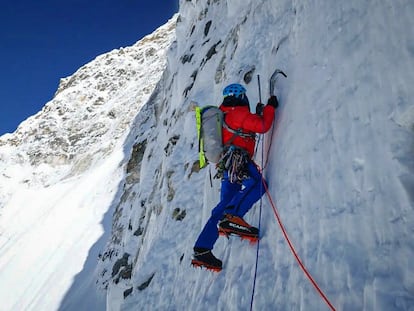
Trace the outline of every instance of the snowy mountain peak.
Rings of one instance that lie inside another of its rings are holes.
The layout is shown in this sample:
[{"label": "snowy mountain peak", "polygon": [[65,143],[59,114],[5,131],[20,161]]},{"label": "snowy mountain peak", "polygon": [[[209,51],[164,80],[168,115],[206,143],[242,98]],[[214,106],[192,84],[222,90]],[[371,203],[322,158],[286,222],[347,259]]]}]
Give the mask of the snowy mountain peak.
[{"label": "snowy mountain peak", "polygon": [[61,79],[58,89],[53,99],[45,105],[41,111],[21,124],[15,133],[0,137],[0,158],[9,165],[16,164],[29,164],[34,167],[44,164],[52,167],[56,170],[62,169],[67,176],[77,175],[88,169],[93,162],[111,153],[128,131],[137,113],[150,96],[164,69],[166,64],[165,52],[175,37],[175,18],[168,23],[132,46],[115,50],[98,57],[75,72],[72,76]]},{"label": "snowy mountain peak", "polygon": [[[121,180],[124,166],[124,151],[129,153],[128,146],[124,147],[124,142],[134,125],[136,115],[151,96],[166,66],[166,52],[175,38],[175,16],[168,23],[130,47],[114,50],[98,57],[75,72],[72,76],[62,79],[54,98],[38,113],[21,124],[15,133],[0,137],[0,247],[2,251],[0,258],[0,290],[1,310],[53,310],[65,305],[65,293],[69,291],[75,275],[80,271],[87,260],[90,247],[98,241],[104,230],[110,233],[110,221],[102,224],[105,213],[112,211],[111,206],[115,190]],[[92,300],[92,311],[105,305],[102,294],[95,295],[94,283],[97,276],[91,271],[91,293],[84,292],[80,304],[88,304],[88,299]],[[96,262],[99,252],[92,252],[92,261]],[[109,237],[105,235],[102,239],[101,248]]]}]

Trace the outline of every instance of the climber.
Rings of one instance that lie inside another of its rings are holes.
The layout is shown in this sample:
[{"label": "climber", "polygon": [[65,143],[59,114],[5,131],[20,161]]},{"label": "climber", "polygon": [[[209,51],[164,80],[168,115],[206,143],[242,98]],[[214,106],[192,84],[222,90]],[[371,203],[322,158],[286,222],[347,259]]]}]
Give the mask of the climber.
[{"label": "climber", "polygon": [[257,166],[252,159],[256,140],[256,133],[265,133],[270,129],[274,120],[275,110],[278,106],[277,97],[273,95],[269,98],[266,106],[259,102],[256,107],[256,114],[250,112],[249,101],[246,95],[246,90],[241,84],[231,84],[223,89],[223,101],[219,108],[223,111],[224,115],[222,134],[224,149],[222,157],[217,165],[218,175],[221,179],[221,190],[220,201],[212,211],[211,215],[200,234],[194,246],[194,258],[192,262],[193,266],[202,266],[215,271],[220,271],[223,263],[212,254],[213,247],[220,234],[228,235],[233,234],[252,240],[258,240],[259,230],[246,222],[243,217],[265,192],[262,182],[265,182]]}]

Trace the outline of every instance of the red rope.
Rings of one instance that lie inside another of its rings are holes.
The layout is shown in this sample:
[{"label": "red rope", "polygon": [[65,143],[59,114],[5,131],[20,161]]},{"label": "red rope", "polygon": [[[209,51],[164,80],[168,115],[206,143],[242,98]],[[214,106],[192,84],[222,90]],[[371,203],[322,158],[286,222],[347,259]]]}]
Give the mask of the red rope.
[{"label": "red rope", "polygon": [[284,236],[297,262],[302,270],[323,299],[332,311],[336,311],[334,307],[327,297],[320,288],[312,276],[308,271],[305,266],[302,262],[289,238],[285,228],[282,222],[278,212],[275,204],[269,192],[268,188],[263,178],[262,182],[265,188],[265,190],[274,213],[277,220]]}]

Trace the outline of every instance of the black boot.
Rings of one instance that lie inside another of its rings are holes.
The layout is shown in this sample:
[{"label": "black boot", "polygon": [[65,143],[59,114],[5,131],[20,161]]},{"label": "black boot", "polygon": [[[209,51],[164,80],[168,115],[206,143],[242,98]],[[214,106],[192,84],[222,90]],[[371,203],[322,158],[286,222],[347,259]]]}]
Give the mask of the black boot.
[{"label": "black boot", "polygon": [[194,247],[194,256],[193,254],[194,259],[191,262],[193,266],[200,267],[205,267],[210,270],[212,270],[218,272],[222,270],[222,261],[216,258],[209,249],[201,248]]}]

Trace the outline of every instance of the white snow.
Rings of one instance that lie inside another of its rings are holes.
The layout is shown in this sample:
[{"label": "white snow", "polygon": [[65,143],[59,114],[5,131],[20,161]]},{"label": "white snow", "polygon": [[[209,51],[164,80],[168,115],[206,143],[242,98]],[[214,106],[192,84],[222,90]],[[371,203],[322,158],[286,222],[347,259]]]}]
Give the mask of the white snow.
[{"label": "white snow", "polygon": [[[268,98],[268,78],[276,67],[284,70],[289,78],[279,80],[276,92],[280,100],[274,128],[263,137],[264,145],[259,145],[256,161],[263,166],[273,200],[296,251],[315,280],[337,310],[414,310],[414,156],[414,116],[412,103],[414,74],[414,3],[408,0],[375,2],[363,1],[336,2],[319,0],[307,2],[280,0],[212,1],[181,0],[175,39],[167,53],[167,64],[153,60],[142,71],[142,77],[128,73],[129,82],[116,70],[136,65],[140,58],[114,51],[101,57],[62,82],[54,102],[47,104],[41,113],[23,123],[16,133],[0,138],[0,276],[0,310],[250,310],[257,247],[237,238],[219,238],[213,253],[223,260],[224,268],[219,274],[190,267],[193,244],[219,197],[219,181],[210,179],[214,166],[196,172],[197,144],[192,100],[202,104],[220,104],[222,87],[237,81],[246,84],[252,110],[258,100],[257,75],[261,77],[263,102]],[[258,226],[261,205],[261,237],[253,310],[329,310],[295,261],[279,228],[268,199],[264,197],[245,217],[248,222]],[[146,70],[151,71],[150,89],[137,105],[136,85],[146,85]],[[170,36],[157,51],[162,54],[172,42]],[[85,120],[77,131],[69,131],[78,120]],[[60,138],[57,142],[46,135],[51,130]],[[85,98],[92,98],[84,107]]]},{"label": "white snow", "polygon": [[97,290],[97,262],[106,242],[110,239],[112,219],[115,203],[119,201],[117,189],[122,183],[125,173],[124,141],[136,114],[148,99],[160,78],[166,64],[165,52],[174,37],[175,23],[173,19],[154,34],[144,38],[132,47],[115,50],[98,58],[83,67],[71,77],[63,79],[55,98],[45,106],[43,110],[23,123],[15,133],[2,136],[0,140],[0,249],[0,310],[104,310],[106,305],[105,292]]},{"label": "white snow", "polygon": [[[113,169],[113,163],[119,162],[122,158],[122,153],[118,152],[107,158],[105,162],[97,166],[81,178],[77,178],[45,188],[21,189],[12,196],[1,216],[1,225],[3,242],[1,248],[0,265],[1,269],[2,307],[6,310],[30,310],[53,309],[59,306],[64,294],[68,291],[73,281],[74,276],[80,272],[84,265],[91,247],[100,239],[104,232],[104,226],[109,230],[110,222],[103,223],[104,215],[108,210],[114,195],[113,191],[108,193],[108,189],[115,189],[122,178],[122,172]],[[91,278],[91,283],[96,283],[92,272],[87,278]],[[104,305],[104,297],[101,293],[101,305]],[[93,294],[93,286],[88,294]],[[95,250],[94,257],[98,256]]]}]

